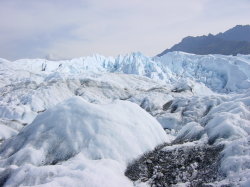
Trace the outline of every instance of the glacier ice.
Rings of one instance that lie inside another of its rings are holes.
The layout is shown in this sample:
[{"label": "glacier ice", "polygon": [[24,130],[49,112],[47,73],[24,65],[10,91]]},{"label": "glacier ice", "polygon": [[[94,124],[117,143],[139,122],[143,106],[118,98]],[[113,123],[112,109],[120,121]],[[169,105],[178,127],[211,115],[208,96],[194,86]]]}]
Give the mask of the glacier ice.
[{"label": "glacier ice", "polygon": [[149,58],[140,53],[134,53],[123,56],[119,56],[116,58],[109,57],[107,58],[100,55],[96,55],[89,57],[83,57],[71,60],[57,61],[50,61],[43,59],[24,59],[11,62],[6,62],[6,60],[1,60],[2,67],[7,65],[9,73],[14,74],[15,79],[19,79],[17,74],[22,74],[22,80],[24,77],[29,78],[37,74],[47,75],[51,74],[55,77],[57,71],[64,76],[68,77],[69,75],[84,74],[91,72],[97,73],[104,72],[122,73],[139,75],[148,77],[158,81],[169,82],[181,82],[189,79],[194,80],[197,82],[203,83],[208,87],[217,92],[237,92],[249,88],[250,84],[249,79],[250,63],[247,55],[240,55],[235,57],[231,56],[215,55],[196,55],[179,52],[172,52],[160,57]]},{"label": "glacier ice", "polygon": [[[0,150],[0,177],[6,186],[21,185],[80,186],[86,181],[93,186],[129,186],[133,185],[123,174],[127,162],[148,150],[152,149],[158,144],[168,141],[179,142],[203,142],[201,144],[226,145],[221,154],[221,172],[225,174],[226,178],[216,184],[246,185],[250,183],[249,178],[250,161],[249,146],[250,120],[250,55],[227,56],[219,55],[196,55],[179,52],[172,52],[160,57],[147,57],[140,53],[134,53],[114,58],[97,55],[67,60],[50,61],[43,59],[23,59],[11,62],[0,58]],[[111,121],[122,124],[106,131],[101,124],[106,125]],[[97,123],[86,132],[81,125],[92,120]],[[84,138],[88,132],[92,132],[91,137],[96,141],[84,142]],[[133,130],[125,127],[132,127],[137,124],[141,127]],[[159,121],[166,133],[165,135],[158,123]],[[106,181],[112,175],[112,182]],[[159,132],[152,136],[151,132]],[[82,118],[75,116],[80,113]],[[59,143],[65,140],[67,144]]]},{"label": "glacier ice", "polygon": [[[17,185],[21,182],[24,185],[35,185],[45,183],[49,184],[58,175],[57,171],[48,169],[44,174],[44,167],[39,171],[39,166],[56,165],[61,165],[62,162],[67,162],[71,167],[71,159],[80,154],[81,156],[78,161],[83,164],[87,162],[86,166],[81,169],[84,174],[88,167],[92,167],[88,161],[96,165],[100,165],[105,164],[105,160],[115,161],[125,164],[143,153],[152,149],[156,146],[165,142],[169,142],[169,138],[156,120],[137,105],[127,101],[116,101],[110,104],[92,104],[87,102],[79,96],[73,97],[49,109],[45,112],[37,116],[31,124],[22,129],[20,133],[11,139],[5,141],[0,149],[0,167],[6,167],[17,166],[8,177],[4,183],[6,186]],[[35,165],[37,172],[41,172],[41,176],[33,176],[32,172]],[[24,169],[29,171],[22,177],[18,177]],[[8,173],[8,169],[1,171],[0,176]],[[41,182],[47,175],[53,175],[48,179]],[[96,177],[102,177],[103,173],[99,172]],[[93,183],[83,183],[83,185],[89,186]],[[22,181],[25,177],[27,181]]]}]

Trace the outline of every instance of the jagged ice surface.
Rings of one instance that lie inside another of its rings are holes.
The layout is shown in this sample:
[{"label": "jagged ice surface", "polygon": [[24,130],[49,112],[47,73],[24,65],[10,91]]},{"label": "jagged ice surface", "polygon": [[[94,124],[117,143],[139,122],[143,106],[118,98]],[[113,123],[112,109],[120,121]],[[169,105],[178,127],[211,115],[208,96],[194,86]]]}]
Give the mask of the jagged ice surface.
[{"label": "jagged ice surface", "polygon": [[[171,141],[179,143],[190,141],[199,141],[203,144],[225,145],[222,155],[220,170],[227,177],[222,181],[218,181],[217,185],[228,184],[239,186],[247,186],[249,182],[250,158],[249,148],[250,118],[250,55],[227,56],[219,55],[195,55],[178,52],[173,52],[160,57],[150,58],[138,53],[133,53],[129,55],[108,58],[98,55],[62,61],[50,61],[42,59],[25,59],[12,62],[0,59],[0,140],[2,144],[0,150],[1,182],[7,186],[19,185],[90,186],[129,186],[133,185],[123,174],[127,163],[146,151],[151,150],[158,144]],[[162,125],[167,134],[163,131],[158,122]],[[112,181],[106,179],[113,175]],[[144,111],[140,107],[146,110],[151,116]]]}]

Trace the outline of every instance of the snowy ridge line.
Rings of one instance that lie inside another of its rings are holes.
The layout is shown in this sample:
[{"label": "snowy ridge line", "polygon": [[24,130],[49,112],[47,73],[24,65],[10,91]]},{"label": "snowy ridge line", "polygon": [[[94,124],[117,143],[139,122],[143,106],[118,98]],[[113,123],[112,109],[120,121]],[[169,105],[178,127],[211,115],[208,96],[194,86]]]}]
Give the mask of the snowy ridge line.
[{"label": "snowy ridge line", "polygon": [[115,58],[111,57],[106,57],[99,55],[94,55],[90,57],[83,57],[70,60],[54,61],[50,61],[43,59],[25,59],[9,62],[2,60],[2,65],[13,70],[24,70],[31,73],[41,74],[42,75],[54,73],[59,73],[64,76],[69,75],[80,75],[91,72],[94,73],[108,72],[119,73],[132,74],[144,76],[151,78],[157,81],[168,83],[181,82],[185,79],[188,79],[202,83],[214,91],[227,93],[230,92],[238,92],[250,88],[250,55],[227,56],[219,55],[196,55],[180,52],[172,52],[160,57],[152,57],[154,58],[147,57],[138,52],[123,56],[121,55]]}]

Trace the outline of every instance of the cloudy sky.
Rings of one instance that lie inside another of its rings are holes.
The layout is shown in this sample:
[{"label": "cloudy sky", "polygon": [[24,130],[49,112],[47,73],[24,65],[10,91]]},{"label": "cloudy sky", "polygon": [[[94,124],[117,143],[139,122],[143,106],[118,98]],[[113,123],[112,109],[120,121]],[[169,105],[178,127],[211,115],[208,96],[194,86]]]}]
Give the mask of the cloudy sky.
[{"label": "cloudy sky", "polygon": [[196,36],[210,33],[215,34],[221,31],[224,31],[238,24],[250,24],[250,0],[0,0],[0,57],[10,59],[43,57],[50,55],[60,58],[69,58],[90,55],[97,53],[107,56],[115,56],[119,54],[125,54],[134,51],[140,51],[146,55],[153,56],[179,42],[184,37],[188,35]]}]

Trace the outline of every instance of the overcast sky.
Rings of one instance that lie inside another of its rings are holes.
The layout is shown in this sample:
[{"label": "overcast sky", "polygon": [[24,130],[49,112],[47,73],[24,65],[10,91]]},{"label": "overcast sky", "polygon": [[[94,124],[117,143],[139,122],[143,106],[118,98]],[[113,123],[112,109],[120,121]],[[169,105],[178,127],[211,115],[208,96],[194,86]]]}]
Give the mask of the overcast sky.
[{"label": "overcast sky", "polygon": [[115,56],[119,54],[125,54],[134,51],[140,51],[146,55],[153,56],[170,47],[174,44],[180,42],[183,37],[190,35],[194,36],[222,32],[238,24],[250,24],[250,0],[0,0],[0,57],[12,60],[13,59],[43,57],[50,55],[62,58],[69,58],[90,55],[97,53],[107,56]]}]

